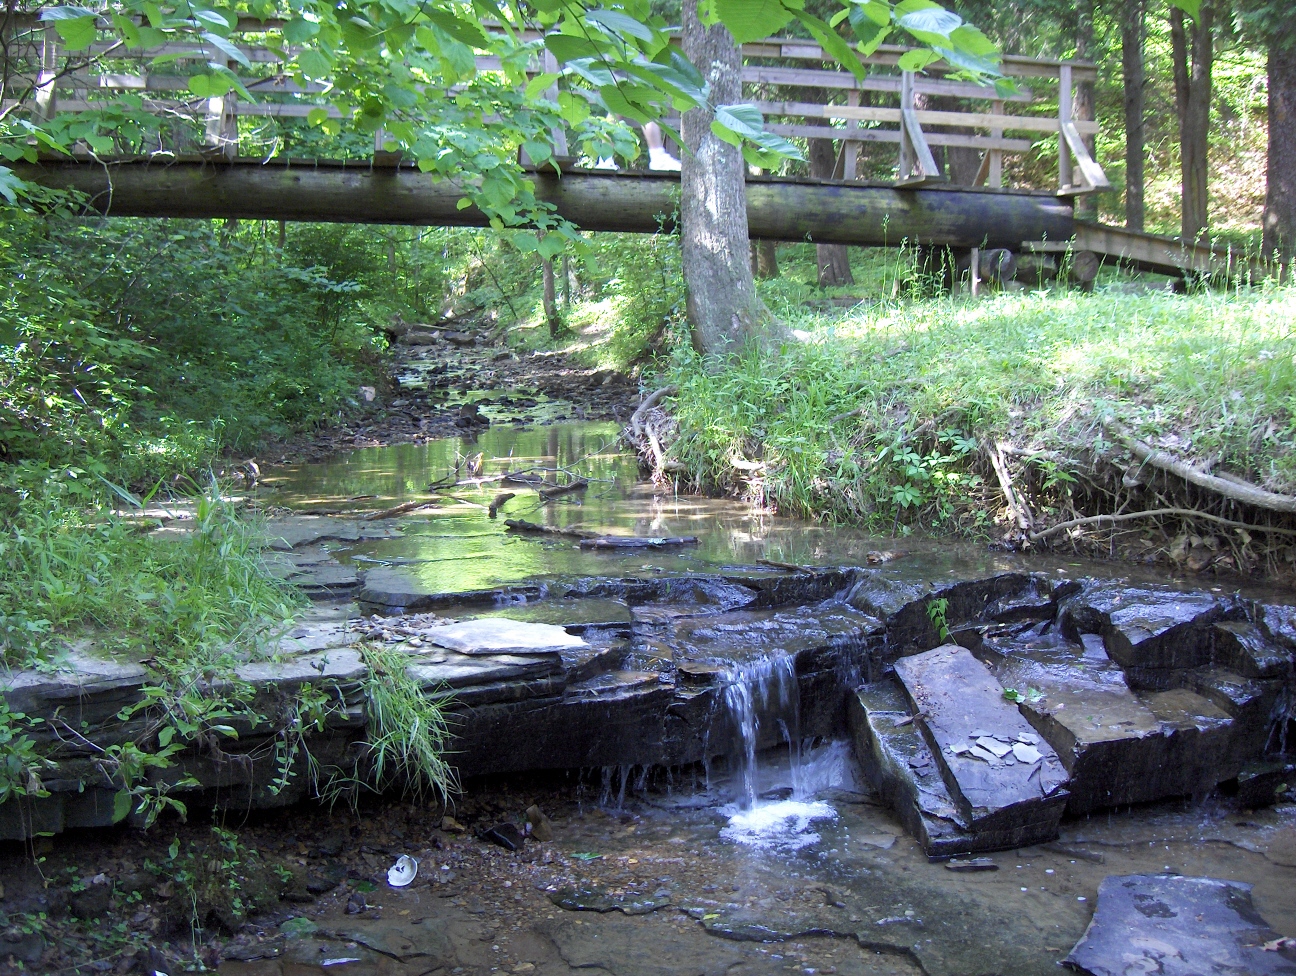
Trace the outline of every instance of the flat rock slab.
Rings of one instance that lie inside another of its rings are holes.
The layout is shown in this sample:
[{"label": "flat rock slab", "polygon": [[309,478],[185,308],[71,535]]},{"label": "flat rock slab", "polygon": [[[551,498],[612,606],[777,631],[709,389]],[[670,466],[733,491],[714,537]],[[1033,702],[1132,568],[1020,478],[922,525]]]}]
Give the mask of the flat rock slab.
[{"label": "flat rock slab", "polygon": [[570,634],[562,627],[551,624],[529,622],[510,619],[506,617],[495,617],[460,622],[440,627],[429,628],[422,633],[425,641],[468,655],[508,653],[518,655],[535,653],[544,654],[571,649],[585,648],[589,645],[584,639]]},{"label": "flat rock slab", "polygon": [[[1222,621],[1213,626],[1213,640],[1212,663],[1233,671],[1246,678],[1277,679],[1289,676],[1292,669],[1292,653],[1268,638],[1259,627],[1245,621]],[[1280,615],[1274,614],[1274,620],[1280,619]]]},{"label": "flat rock slab", "polygon": [[897,660],[895,669],[956,805],[972,832],[1034,830],[1041,841],[1052,839],[1069,796],[1066,789],[1068,776],[1057,755],[1004,695],[1004,689],[987,667],[962,646],[948,645]]},{"label": "flat rock slab", "polygon": [[272,549],[291,550],[300,546],[311,545],[327,540],[349,542],[364,540],[399,538],[402,534],[399,528],[389,525],[323,516],[300,515],[267,520],[264,527],[265,534]]},{"label": "flat rock slab", "polygon": [[1213,638],[1212,627],[1229,613],[1228,604],[1208,593],[1188,593],[1167,589],[1113,587],[1107,583],[1091,585],[1066,604],[1061,625],[1069,638],[1077,640],[1084,633],[1101,633],[1108,654],[1126,671],[1132,685],[1159,688],[1168,687],[1172,672],[1208,665],[1211,660]]},{"label": "flat rock slab", "polygon": [[1058,637],[1047,636],[1035,638],[988,638],[979,651],[1002,684],[1025,694],[1018,709],[1053,747],[1070,775],[1068,814],[1081,815],[1097,809],[1202,793],[1236,773],[1236,766],[1227,762],[1232,722],[1215,704],[1190,691],[1136,693],[1127,686],[1123,671],[1099,649],[1096,653]]},{"label": "flat rock slab", "polygon": [[665,640],[674,650],[677,664],[687,661],[739,662],[781,655],[797,657],[797,672],[834,665],[826,658],[836,652],[863,651],[869,638],[881,634],[882,626],[878,620],[843,603],[832,601],[810,606],[780,609],[734,611],[706,616],[677,618]]},{"label": "flat rock slab", "polygon": [[852,696],[849,717],[856,758],[866,781],[881,794],[909,832],[923,847],[929,859],[976,852],[984,849],[967,830],[921,732],[915,726],[902,690],[894,682],[886,681],[863,686]]},{"label": "flat rock slab", "polygon": [[1250,884],[1209,878],[1149,875],[1106,877],[1099,887],[1096,912],[1084,936],[1063,963],[1090,976],[1128,976],[1153,972],[1162,976],[1243,976],[1293,976],[1296,972],[1296,950],[1276,947],[1269,951],[1263,946],[1281,938],[1253,908]]}]

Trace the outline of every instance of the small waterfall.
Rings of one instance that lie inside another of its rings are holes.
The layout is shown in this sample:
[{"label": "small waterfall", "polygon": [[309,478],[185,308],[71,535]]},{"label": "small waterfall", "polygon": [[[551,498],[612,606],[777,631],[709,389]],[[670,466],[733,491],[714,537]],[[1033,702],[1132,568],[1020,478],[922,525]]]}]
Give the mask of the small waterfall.
[{"label": "small waterfall", "polygon": [[785,739],[795,751],[799,742],[799,689],[792,657],[782,655],[763,658],[735,667],[724,690],[723,700],[737,737],[737,758],[741,783],[740,806],[749,809],[755,805],[757,793],[757,753],[762,719],[778,721],[783,730]]}]

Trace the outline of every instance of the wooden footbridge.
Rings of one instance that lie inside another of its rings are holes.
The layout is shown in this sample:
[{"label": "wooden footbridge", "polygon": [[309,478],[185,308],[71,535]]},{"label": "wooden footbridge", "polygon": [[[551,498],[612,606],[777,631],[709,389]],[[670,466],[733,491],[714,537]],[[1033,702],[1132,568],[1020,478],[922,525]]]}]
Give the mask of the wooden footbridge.
[{"label": "wooden footbridge", "polygon": [[[924,76],[898,69],[903,49],[887,47],[862,60],[871,70],[863,81],[837,67],[816,43],[790,37],[744,44],[744,94],[766,114],[768,130],[787,137],[823,141],[832,148],[833,172],[820,178],[752,176],[746,186],[752,239],[886,246],[913,244],[970,251],[974,280],[981,251],[997,249],[991,273],[1016,264],[1015,254],[1034,254],[1035,266],[1061,262],[1080,281],[1091,281],[1104,261],[1169,275],[1235,275],[1242,267],[1228,252],[1074,220],[1075,199],[1111,186],[1090,150],[1099,128],[1083,109],[1093,100],[1076,98],[1078,86],[1092,86],[1097,72],[1089,63],[1007,56],[1002,71],[1018,81],[1018,91],[1004,98],[993,89],[946,77],[937,67]],[[212,52],[160,49],[123,52],[105,41],[90,48],[95,68],[63,69],[55,29],[31,18],[7,47],[17,62],[6,99],[25,86],[35,94],[21,109],[41,118],[105,107],[127,94],[146,110],[182,123],[175,148],[142,156],[82,151],[12,167],[20,178],[50,187],[79,189],[94,212],[119,216],[259,219],[433,225],[486,226],[486,216],[474,208],[459,209],[462,190],[425,174],[396,154],[381,151],[381,132],[372,157],[328,160],[240,155],[269,139],[263,130],[323,109],[337,118],[321,84],[299,84],[283,72],[279,52],[252,42],[239,47],[260,76],[241,79],[256,100],[188,98],[186,59],[209,60]],[[560,214],[586,230],[652,232],[668,225],[675,208],[678,174],[639,169],[612,171],[561,154],[535,173],[538,198],[553,203]],[[266,29],[258,20],[238,25],[245,40]],[[175,57],[159,71],[145,68],[159,53]],[[548,54],[537,57],[535,72],[555,70]],[[566,153],[566,134],[553,133],[558,154]],[[499,70],[491,58],[479,58],[479,71]]]}]

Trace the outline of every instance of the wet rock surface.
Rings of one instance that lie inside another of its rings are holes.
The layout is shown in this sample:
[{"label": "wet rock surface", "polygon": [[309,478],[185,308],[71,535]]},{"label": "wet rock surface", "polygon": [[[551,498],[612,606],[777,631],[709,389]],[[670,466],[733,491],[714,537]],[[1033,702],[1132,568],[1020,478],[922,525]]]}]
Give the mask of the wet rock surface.
[{"label": "wet rock surface", "polygon": [[1296,973],[1296,941],[1283,939],[1253,907],[1250,884],[1211,878],[1156,875],[1108,876],[1099,887],[1097,909],[1084,937],[1064,960],[1068,966],[1091,976],[1123,976],[1130,973],[1160,973],[1166,976],[1195,976],[1210,973],[1244,973],[1254,976]]},{"label": "wet rock surface", "polygon": [[[426,694],[447,699],[455,765],[460,776],[612,766],[681,767],[786,743],[790,737],[854,737],[867,776],[934,856],[1004,849],[1052,839],[1064,807],[1072,815],[1173,797],[1204,795],[1276,747],[1284,733],[1277,702],[1291,694],[1291,653],[1272,630],[1286,611],[1230,597],[1016,574],[925,583],[920,576],[862,567],[797,572],[730,566],[725,572],[565,578],[463,593],[420,591],[425,612],[375,614],[346,603],[321,603],[263,656],[237,669],[267,700],[315,684],[346,706],[332,712],[314,759],[340,762],[365,735],[366,645],[374,642],[398,652]],[[148,667],[98,659],[88,645],[68,671],[8,675],[5,694],[12,708],[71,721],[102,748],[127,741],[140,730],[115,717],[143,694]],[[196,751],[181,763],[202,785],[192,795],[230,806],[278,807],[307,795],[307,768],[276,789],[274,762],[253,759],[273,752],[273,730],[247,728],[227,752],[234,762]],[[15,838],[113,822],[113,791],[99,786],[91,757],[69,754],[46,784],[51,793],[23,809],[0,807],[0,836]],[[304,550],[315,551],[324,536],[368,533],[363,522],[329,530],[324,519],[291,524]],[[400,569],[350,565],[369,592],[391,592]],[[940,644],[928,607],[945,600],[945,624],[961,644]],[[907,700],[878,691],[877,680],[897,681]]]}]

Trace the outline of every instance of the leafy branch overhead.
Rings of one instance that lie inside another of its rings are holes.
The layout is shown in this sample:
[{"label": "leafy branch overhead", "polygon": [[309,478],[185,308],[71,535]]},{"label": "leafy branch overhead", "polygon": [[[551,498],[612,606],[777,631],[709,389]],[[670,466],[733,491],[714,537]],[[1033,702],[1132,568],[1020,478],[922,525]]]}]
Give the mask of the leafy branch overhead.
[{"label": "leafy branch overhead", "polygon": [[[744,105],[710,105],[706,79],[671,40],[677,28],[653,13],[648,0],[593,5],[585,0],[368,0],[340,5],[314,0],[247,0],[233,8],[197,2],[156,3],[151,0],[111,0],[102,10],[68,5],[43,9],[39,19],[56,30],[68,54],[87,60],[152,50],[150,69],[184,62],[204,65],[185,80],[193,99],[212,99],[234,91],[241,100],[256,100],[243,79],[255,70],[242,39],[248,37],[282,58],[282,71],[300,86],[323,86],[322,104],[308,115],[308,124],[333,137],[348,131],[380,137],[385,149],[404,151],[423,171],[458,184],[464,193],[462,206],[477,205],[498,229],[529,227],[518,243],[551,256],[580,237],[535,195],[532,179],[518,162],[520,149],[537,166],[558,155],[555,132],[564,132],[574,150],[588,158],[634,159],[640,148],[625,120],[643,125],[704,105],[712,109],[716,134],[744,150],[750,162],[764,165],[800,154],[794,145],[766,131],[759,111]],[[866,72],[859,60],[887,42],[918,46],[900,59],[902,69],[920,71],[943,59],[958,75],[1001,83],[997,48],[980,31],[931,0],[850,0],[828,21],[811,15],[801,0],[703,0],[703,17],[724,24],[740,44],[798,26],[859,78]],[[113,127],[142,124],[138,112],[95,110],[77,132],[10,111],[0,130],[0,156],[13,159],[66,148],[81,138],[98,151],[111,151]],[[10,198],[16,192],[8,170],[0,169],[0,192]],[[478,57],[491,57],[499,69],[479,70]]]}]

